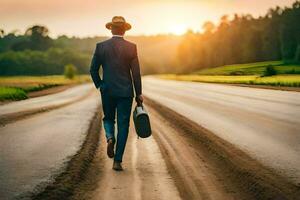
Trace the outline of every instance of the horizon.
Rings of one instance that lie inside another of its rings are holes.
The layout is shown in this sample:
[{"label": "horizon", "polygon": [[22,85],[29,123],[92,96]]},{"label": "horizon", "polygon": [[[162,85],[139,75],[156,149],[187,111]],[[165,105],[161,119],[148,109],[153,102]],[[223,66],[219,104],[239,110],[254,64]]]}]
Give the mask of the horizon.
[{"label": "horizon", "polygon": [[0,23],[4,25],[1,27],[7,33],[18,30],[23,34],[28,27],[36,24],[46,26],[50,31],[49,36],[53,38],[63,35],[70,37],[86,38],[87,37],[109,37],[111,34],[109,30],[105,29],[105,24],[111,20],[112,16],[117,15],[122,15],[134,27],[130,31],[126,33],[126,36],[144,36],[167,35],[182,35],[188,30],[192,30],[196,32],[201,32],[201,27],[204,22],[209,21],[218,24],[220,17],[224,15],[243,14],[250,14],[254,17],[264,16],[270,8],[287,6],[291,6],[295,0],[265,0],[253,3],[253,1],[247,0],[242,1],[234,0],[214,0],[210,1],[206,0],[203,1],[191,0],[183,2],[182,0],[169,0],[165,1],[159,0],[146,0],[144,1],[130,0],[125,1],[113,0],[113,2],[105,2],[93,0],[88,0],[83,4],[78,0],[73,1],[69,0],[61,2],[57,0],[47,1],[29,0],[25,2],[18,0],[4,0],[0,9]]}]

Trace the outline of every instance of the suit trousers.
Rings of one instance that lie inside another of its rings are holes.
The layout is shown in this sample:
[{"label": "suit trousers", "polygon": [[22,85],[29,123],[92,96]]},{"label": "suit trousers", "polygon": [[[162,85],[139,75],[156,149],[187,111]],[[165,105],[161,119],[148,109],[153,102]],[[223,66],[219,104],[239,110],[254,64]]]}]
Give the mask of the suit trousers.
[{"label": "suit trousers", "polygon": [[[104,115],[103,119],[103,123],[106,137],[107,141],[111,138],[115,144],[116,141],[116,148],[114,160],[117,161],[122,162],[122,160],[127,140],[128,136],[130,119],[133,97],[118,97],[109,95],[105,91],[101,91],[102,106]],[[115,123],[116,113],[117,115],[117,140],[115,137]]]}]

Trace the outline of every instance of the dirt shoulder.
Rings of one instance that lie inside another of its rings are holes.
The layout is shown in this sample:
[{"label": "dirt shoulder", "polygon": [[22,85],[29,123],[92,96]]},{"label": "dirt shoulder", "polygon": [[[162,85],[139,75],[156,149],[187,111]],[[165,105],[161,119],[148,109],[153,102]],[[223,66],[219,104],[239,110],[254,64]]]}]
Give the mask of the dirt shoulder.
[{"label": "dirt shoulder", "polygon": [[61,92],[65,90],[73,87],[77,85],[75,84],[69,84],[67,85],[62,85],[53,87],[46,89],[45,89],[38,91],[29,92],[27,95],[29,98],[40,97],[38,96],[43,96],[56,93]]},{"label": "dirt shoulder", "polygon": [[265,85],[251,84],[244,84],[230,83],[226,83],[210,82],[193,81],[191,81],[189,82],[201,83],[216,84],[227,85],[241,87],[247,87],[252,88],[265,89],[276,90],[285,91],[289,91],[300,92],[300,87],[294,87],[278,86]]},{"label": "dirt shoulder", "polygon": [[264,89],[269,89],[276,90],[285,91],[289,91],[300,92],[300,87],[292,87],[276,86],[261,85],[257,85],[241,84],[225,84],[228,85],[234,86],[245,87],[255,88]]},{"label": "dirt shoulder", "polygon": [[101,123],[99,123],[102,115],[97,111],[101,108],[98,108],[87,132],[87,135],[85,140],[77,154],[72,157],[63,173],[59,174],[58,176],[54,178],[54,182],[46,186],[43,190],[36,193],[30,195],[32,199],[37,200],[42,199],[40,200],[66,199],[70,199],[74,192],[78,187],[82,181],[86,178],[86,175],[95,156],[98,148],[99,142],[99,134],[101,127]]},{"label": "dirt shoulder", "polygon": [[[261,164],[233,145],[218,137],[214,134],[190,120],[171,110],[147,98],[147,103],[154,112],[154,116],[160,116],[161,124],[172,127],[180,136],[180,140],[182,140],[194,150],[211,171],[226,189],[235,193],[239,193],[246,199],[297,199],[300,194],[300,188],[287,180],[283,177],[275,173]],[[164,136],[166,141],[168,142],[172,140],[172,132],[154,135],[159,143],[169,165],[170,172],[173,176],[182,195],[189,194],[193,194],[191,189],[185,180],[186,174],[182,173],[178,170],[176,170],[178,163],[174,162],[174,158],[164,143],[160,135]],[[169,139],[165,137],[170,135]],[[203,187],[205,188],[205,183]]]},{"label": "dirt shoulder", "polygon": [[[76,200],[93,199],[120,199],[121,197],[125,199],[177,199],[179,194],[181,199],[286,199],[297,199],[300,194],[300,188],[262,165],[234,146],[226,141],[218,137],[209,131],[188,119],[173,111],[147,98],[145,102],[150,114],[153,137],[146,139],[137,139],[131,123],[130,131],[123,164],[124,172],[115,172],[111,169],[112,165],[112,160],[108,159],[106,155],[106,145],[103,130],[100,135],[100,146],[84,177],[78,185],[70,199]],[[168,174],[163,170],[165,164]],[[170,187],[175,184],[176,189]],[[172,194],[174,198],[169,198]],[[158,145],[159,150],[156,149]]]}]

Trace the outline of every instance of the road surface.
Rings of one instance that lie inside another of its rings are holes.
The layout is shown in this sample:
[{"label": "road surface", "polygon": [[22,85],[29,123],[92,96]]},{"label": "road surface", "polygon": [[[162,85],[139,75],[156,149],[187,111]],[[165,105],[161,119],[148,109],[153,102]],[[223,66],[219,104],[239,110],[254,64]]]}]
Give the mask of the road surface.
[{"label": "road surface", "polygon": [[[216,199],[248,199],[248,196],[232,185],[224,182],[215,168],[203,154],[185,141],[179,134],[180,130],[173,128],[160,117],[158,112],[149,107],[149,112],[151,112],[152,128],[155,137],[143,139],[138,139],[135,133],[132,122],[123,162],[124,171],[118,172],[112,170],[113,160],[106,157],[106,141],[103,129],[101,135],[100,146],[92,172],[88,175],[87,180],[83,185],[89,185],[91,189],[81,189],[78,196],[75,196],[74,200],[118,200],[122,199],[143,200],[160,199],[158,200],[181,199],[195,199],[199,200]],[[160,145],[164,146],[164,150],[159,147]],[[171,166],[169,162],[175,163]]]},{"label": "road surface", "polygon": [[300,184],[300,92],[295,92],[241,87],[218,84],[183,82],[165,80],[146,77],[143,81],[143,91],[146,96],[170,108],[206,128],[222,138],[237,146],[265,165],[275,170],[297,184]]},{"label": "road surface", "polygon": [[[124,172],[116,172],[112,170],[112,160],[106,157],[106,143],[103,129],[101,132],[100,145],[95,154],[93,161],[80,182],[72,183],[77,185],[72,193],[73,200],[95,199],[198,199],[252,199],[263,198],[268,199],[294,197],[300,193],[298,188],[274,174],[260,166],[260,162],[293,181],[299,183],[299,132],[300,117],[299,107],[300,93],[278,91],[212,84],[166,81],[147,77],[143,80],[145,96],[161,104],[145,100],[150,114],[153,137],[145,139],[137,139],[132,122],[123,163]],[[94,88],[91,93],[92,85],[82,85],[60,93],[0,106],[0,110],[6,114],[26,111],[30,108],[41,109],[55,105],[63,105],[49,111],[32,115],[26,118],[16,120],[0,127],[0,199],[13,199],[33,190],[40,184],[50,180],[65,169],[66,163],[80,148],[99,104],[100,94]],[[232,144],[221,142],[213,134],[223,138]],[[248,154],[260,161],[249,161]],[[242,149],[246,154],[240,154],[236,147]],[[204,131],[201,125],[214,133]],[[61,99],[68,99],[63,104]],[[224,148],[228,153],[223,154]],[[195,126],[194,122],[201,126]],[[260,174],[264,175],[261,180]]]},{"label": "road surface", "polygon": [[[170,199],[179,200],[180,197],[176,187],[172,179],[167,170],[166,165],[160,152],[157,144],[153,138],[150,138],[146,140],[138,140],[134,132],[133,128],[131,128],[123,164],[125,168],[124,173],[118,173],[112,170],[112,160],[106,156],[106,146],[102,145],[100,150],[102,166],[102,176],[98,187],[91,195],[91,199],[115,200],[122,199]],[[105,142],[104,133],[101,136],[101,141]]]},{"label": "road surface", "polygon": [[66,90],[65,91],[49,95],[33,98],[27,99],[22,101],[18,101],[7,104],[1,105],[0,108],[0,116],[29,111],[32,110],[43,109],[48,107],[52,107],[56,106],[56,107],[70,103],[74,101],[79,100],[85,96],[90,93],[93,86],[92,84],[83,84]]},{"label": "road surface", "polygon": [[[60,172],[65,165],[65,162],[79,150],[85,138],[90,122],[93,117],[99,103],[99,95],[95,92],[79,101],[61,108],[32,116],[6,125],[0,128],[0,200],[12,199],[21,196],[27,192],[31,192],[37,185],[50,180],[52,176]],[[1,113],[8,113],[25,110],[32,108],[51,106],[73,101],[90,92],[92,84],[77,86],[60,93],[35,98],[0,106]]]}]

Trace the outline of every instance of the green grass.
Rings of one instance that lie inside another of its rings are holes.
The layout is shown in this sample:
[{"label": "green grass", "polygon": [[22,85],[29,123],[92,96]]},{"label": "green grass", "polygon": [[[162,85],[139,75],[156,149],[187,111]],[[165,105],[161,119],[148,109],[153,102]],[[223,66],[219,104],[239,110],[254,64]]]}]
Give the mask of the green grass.
[{"label": "green grass", "polygon": [[206,75],[263,75],[264,72],[267,66],[273,66],[277,73],[278,74],[300,74],[300,65],[290,64],[286,64],[282,61],[269,61],[267,62],[262,62],[243,64],[228,65],[214,68],[205,69],[198,71],[197,71],[193,74]]},{"label": "green grass", "polygon": [[88,75],[83,75],[77,76],[73,79],[66,79],[64,76],[60,75],[54,75],[52,76],[14,76],[0,77],[0,86],[6,86],[19,87],[24,88],[37,86],[42,85],[57,85],[76,84],[90,81],[90,76]]},{"label": "green grass", "polygon": [[3,100],[19,100],[27,98],[27,93],[35,91],[38,91],[62,85],[77,84],[78,84],[91,81],[91,80],[89,75],[81,75],[77,76],[73,79],[66,79],[64,76],[60,75],[56,75],[54,76],[18,76],[0,77],[0,90],[1,88],[0,97],[0,101]]},{"label": "green grass", "polygon": [[24,90],[17,88],[4,87],[0,87],[0,99],[1,101],[6,100],[21,100],[26,99],[28,98],[26,92]]},{"label": "green grass", "polygon": [[219,83],[240,84],[261,85],[283,86],[292,87],[300,87],[300,75],[278,75],[267,77],[263,77],[255,75],[241,76],[234,76],[202,75],[197,75],[193,74],[187,75],[182,75],[168,74],[166,75],[158,75],[158,77],[165,79],[183,81],[205,82],[210,83]]},{"label": "green grass", "polygon": [[[300,65],[292,64],[286,64],[282,61],[270,61],[266,62],[262,62],[243,64],[229,65],[213,68],[200,70],[191,74],[181,75],[170,74],[166,75],[159,75],[159,77],[166,79],[185,81],[206,82],[211,83],[221,83],[238,84],[261,85],[283,86],[292,87],[300,87]],[[267,66],[272,66],[276,72],[277,75],[269,76],[264,76]]]}]

